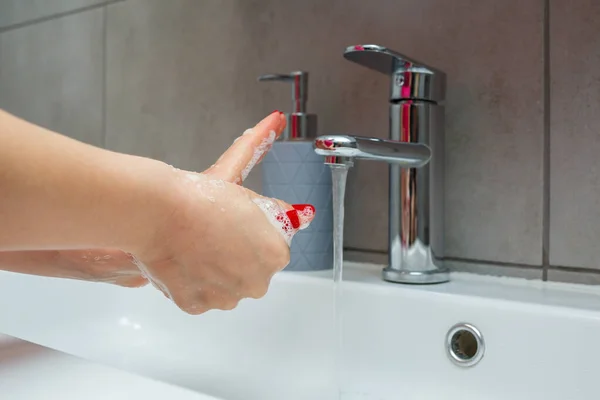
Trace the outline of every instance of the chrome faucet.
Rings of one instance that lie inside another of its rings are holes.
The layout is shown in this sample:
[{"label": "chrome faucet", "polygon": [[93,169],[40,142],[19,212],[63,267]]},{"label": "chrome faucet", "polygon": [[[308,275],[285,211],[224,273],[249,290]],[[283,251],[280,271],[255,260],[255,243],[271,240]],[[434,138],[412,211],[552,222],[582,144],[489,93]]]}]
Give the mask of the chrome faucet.
[{"label": "chrome faucet", "polygon": [[316,154],[325,156],[325,163],[352,166],[354,158],[389,162],[389,263],[382,273],[383,279],[390,282],[421,284],[440,283],[449,281],[449,271],[443,266],[444,256],[444,108],[441,104],[445,96],[446,77],[443,72],[379,45],[359,45],[346,48],[344,55],[346,59],[387,75],[391,77],[389,112],[389,140],[348,135],[328,135],[316,137],[314,144]]}]

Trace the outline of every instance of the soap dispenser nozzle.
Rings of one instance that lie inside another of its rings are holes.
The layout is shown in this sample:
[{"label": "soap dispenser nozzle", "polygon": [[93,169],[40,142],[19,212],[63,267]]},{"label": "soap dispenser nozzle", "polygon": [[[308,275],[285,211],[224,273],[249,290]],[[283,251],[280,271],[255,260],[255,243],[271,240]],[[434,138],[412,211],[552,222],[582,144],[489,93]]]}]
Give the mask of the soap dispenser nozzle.
[{"label": "soap dispenser nozzle", "polygon": [[308,85],[308,73],[303,71],[296,71],[289,74],[266,74],[259,77],[257,81],[278,81],[291,83],[292,87],[292,96],[293,106],[292,113],[306,113],[306,105]]},{"label": "soap dispenser nozzle", "polygon": [[276,81],[290,83],[292,90],[292,112],[286,113],[287,121],[286,128],[279,139],[284,140],[311,139],[317,137],[317,116],[313,114],[306,114],[306,108],[308,85],[308,72],[302,71],[295,71],[288,74],[266,74],[258,77],[258,81],[262,82],[267,81]]}]

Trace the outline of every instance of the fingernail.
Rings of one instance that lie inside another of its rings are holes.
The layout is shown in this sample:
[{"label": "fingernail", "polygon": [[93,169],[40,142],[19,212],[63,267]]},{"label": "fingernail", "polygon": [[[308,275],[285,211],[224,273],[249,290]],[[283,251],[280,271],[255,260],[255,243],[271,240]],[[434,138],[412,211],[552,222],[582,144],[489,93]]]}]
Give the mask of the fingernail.
[{"label": "fingernail", "polygon": [[310,204],[295,204],[291,206],[297,211],[300,224],[299,230],[306,229],[310,224],[314,218],[316,211],[314,206]]},{"label": "fingernail", "polygon": [[288,217],[290,221],[293,228],[294,229],[298,229],[300,226],[300,220],[298,214],[298,213],[295,209],[293,210],[287,211],[286,214]]},{"label": "fingernail", "polygon": [[315,213],[315,208],[313,205],[309,204],[295,204],[291,206],[295,209],[295,210],[300,211],[307,213]]},{"label": "fingernail", "polygon": [[271,114],[277,113],[282,114],[282,112],[278,110],[274,110]]}]

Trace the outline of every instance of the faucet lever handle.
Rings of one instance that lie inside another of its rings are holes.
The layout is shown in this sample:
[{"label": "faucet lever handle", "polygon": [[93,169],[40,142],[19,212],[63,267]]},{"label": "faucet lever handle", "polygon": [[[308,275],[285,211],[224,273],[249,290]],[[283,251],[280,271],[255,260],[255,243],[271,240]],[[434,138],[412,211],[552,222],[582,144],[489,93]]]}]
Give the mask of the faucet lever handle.
[{"label": "faucet lever handle", "polygon": [[349,60],[387,75],[392,75],[399,70],[404,71],[411,70],[420,71],[426,73],[432,74],[436,73],[436,69],[416,60],[382,46],[376,45],[356,45],[347,47],[344,53],[344,57]]},{"label": "faucet lever handle", "polygon": [[370,44],[356,45],[347,47],[343,56],[348,60],[392,77],[391,86],[390,101],[410,99],[425,100],[437,102],[443,100],[445,96],[445,73],[435,68],[382,46]]},{"label": "faucet lever handle", "polygon": [[258,77],[259,82],[273,81],[286,82],[292,84],[293,113],[306,113],[306,104],[308,92],[308,72],[302,71],[294,71],[288,74],[265,74]]}]

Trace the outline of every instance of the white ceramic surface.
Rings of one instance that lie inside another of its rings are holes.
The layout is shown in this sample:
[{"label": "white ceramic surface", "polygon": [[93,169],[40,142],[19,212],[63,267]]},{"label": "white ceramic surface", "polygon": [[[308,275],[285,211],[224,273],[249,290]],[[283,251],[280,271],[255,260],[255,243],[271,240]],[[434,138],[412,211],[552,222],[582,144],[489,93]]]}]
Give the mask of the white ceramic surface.
[{"label": "white ceramic surface", "polygon": [[[343,312],[343,334],[341,382],[344,400],[442,399],[447,400],[535,400],[596,399],[600,352],[600,288],[455,274],[449,284],[420,287],[384,283],[379,278],[380,267],[347,263],[341,304]],[[107,285],[0,273],[0,332],[95,361],[228,400],[333,400],[336,396],[332,281],[331,271],[306,273],[283,272],[275,277],[268,295],[262,300],[244,301],[236,310],[229,312],[213,311],[201,316],[190,316],[181,312],[153,288],[125,289]],[[483,332],[487,350],[482,361],[473,368],[463,369],[449,362],[444,341],[447,330],[457,322],[471,322]]]},{"label": "white ceramic surface", "polygon": [[195,392],[113,368],[100,365],[28,342],[0,334],[0,397],[4,400],[46,400],[50,399],[73,400],[127,400],[134,399],[157,400],[171,399],[184,400],[219,400]]}]

